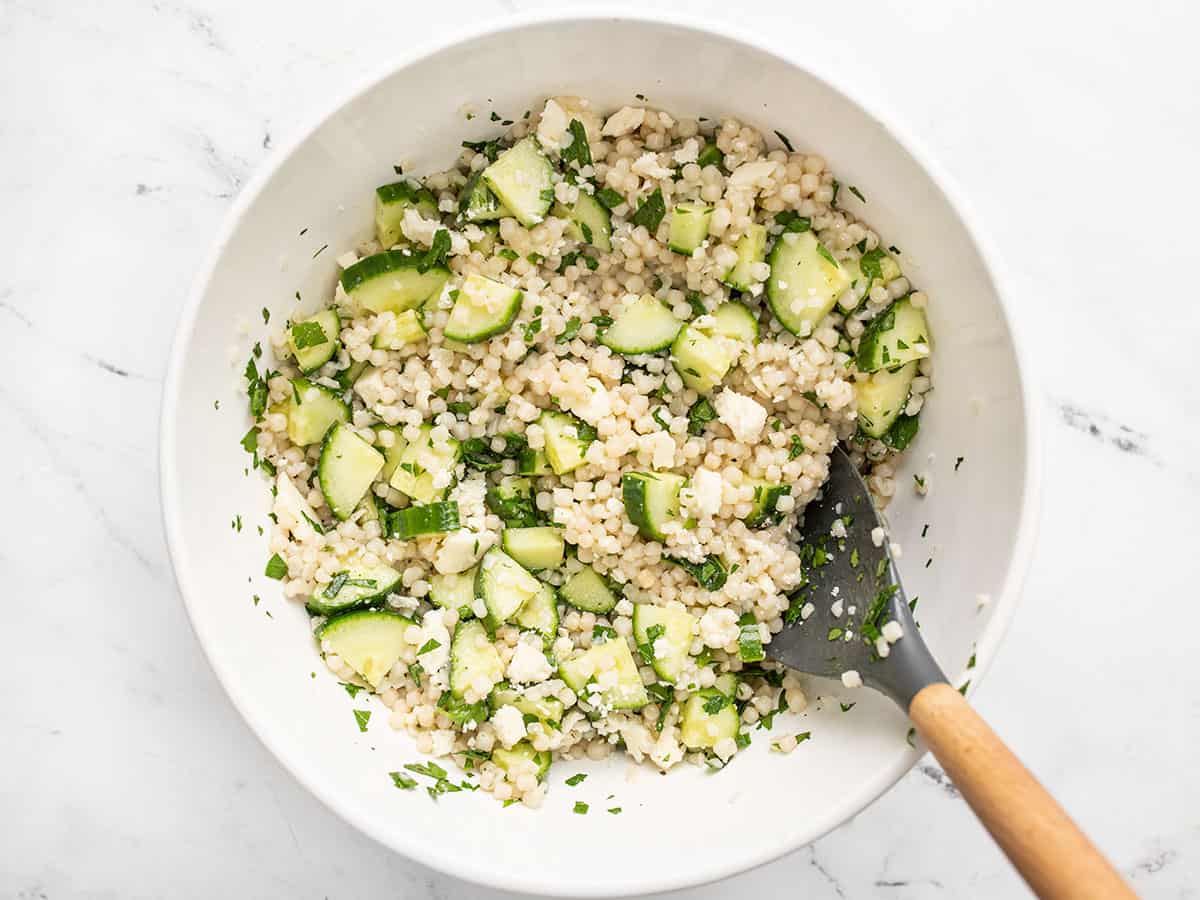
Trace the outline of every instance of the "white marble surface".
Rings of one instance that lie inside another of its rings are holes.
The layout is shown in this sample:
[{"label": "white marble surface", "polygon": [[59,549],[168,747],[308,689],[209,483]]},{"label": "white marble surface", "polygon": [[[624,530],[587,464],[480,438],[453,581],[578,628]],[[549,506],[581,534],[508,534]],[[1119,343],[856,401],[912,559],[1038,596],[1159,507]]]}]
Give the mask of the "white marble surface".
[{"label": "white marble surface", "polygon": [[[0,898],[121,897],[463,898],[497,896],[408,862],[359,835],[320,806],[271,759],[234,712],[204,662],[180,605],[161,536],[156,481],[156,431],[162,373],[177,312],[229,202],[275,144],[407,41],[452,35],[458,23],[529,7],[519,0],[317,4],[207,0],[78,4],[52,0],[0,1],[0,247],[0,323],[9,374],[0,381],[0,468],[8,477],[0,536],[6,642],[0,666]],[[1200,897],[1200,704],[1194,667],[1200,488],[1200,407],[1195,378],[1200,315],[1194,289],[1200,78],[1193,41],[1200,13],[1192,3],[938,2],[906,4],[864,0],[851,4],[757,3],[738,23],[793,37],[798,53],[844,68],[856,92],[895,109],[961,183],[1011,269],[1019,316],[1041,321],[1032,337],[1046,415],[1044,524],[1023,607],[976,703],[1147,897]],[[929,758],[877,804],[810,848],[736,879],[686,892],[685,897],[1019,897],[1024,889]],[[730,5],[702,5],[719,17]]]}]

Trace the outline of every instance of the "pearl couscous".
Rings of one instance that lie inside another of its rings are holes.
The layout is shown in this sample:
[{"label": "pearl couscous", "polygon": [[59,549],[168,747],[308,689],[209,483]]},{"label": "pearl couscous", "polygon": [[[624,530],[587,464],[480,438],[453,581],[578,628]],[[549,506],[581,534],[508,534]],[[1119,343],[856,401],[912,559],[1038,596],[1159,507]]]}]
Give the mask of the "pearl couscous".
[{"label": "pearl couscous", "polygon": [[[822,156],[776,147],[749,124],[677,117],[639,104],[604,113],[577,97],[555,97],[490,141],[467,143],[452,169],[378,188],[375,236],[337,257],[342,272],[324,310],[295,315],[272,339],[274,369],[247,368],[254,426],[247,441],[274,488],[271,575],[308,608],[324,663],[338,679],[374,692],[423,753],[451,759],[497,799],[539,806],[553,759],[601,759],[616,751],[664,770],[686,761],[722,766],[747,742],[747,728],[807,705],[800,679],[766,658],[773,634],[813,610],[791,594],[803,578],[791,528],[826,479],[831,448],[844,441],[881,506],[894,492],[894,458],[910,441],[932,380],[924,295],[908,283],[895,248],[839,204],[840,186]],[[775,747],[788,753],[807,733],[780,737]],[[437,764],[421,772],[447,784]]]}]

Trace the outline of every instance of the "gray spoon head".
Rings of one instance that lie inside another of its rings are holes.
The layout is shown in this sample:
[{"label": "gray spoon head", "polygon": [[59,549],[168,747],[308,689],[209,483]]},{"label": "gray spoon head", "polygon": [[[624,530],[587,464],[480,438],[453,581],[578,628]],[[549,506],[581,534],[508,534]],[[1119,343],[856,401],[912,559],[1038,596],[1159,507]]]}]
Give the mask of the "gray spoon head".
[{"label": "gray spoon head", "polygon": [[[806,578],[798,593],[810,614],[787,625],[766,647],[768,657],[799,671],[815,675],[838,678],[848,671],[856,671],[865,684],[886,694],[906,710],[913,696],[926,684],[947,681],[917,630],[886,537],[878,547],[871,532],[882,524],[867,487],[847,454],[838,446],[831,455],[829,478],[818,498],[805,507],[803,525],[799,528]],[[898,624],[904,635],[889,646],[886,658],[877,651],[877,641],[889,621]]]}]

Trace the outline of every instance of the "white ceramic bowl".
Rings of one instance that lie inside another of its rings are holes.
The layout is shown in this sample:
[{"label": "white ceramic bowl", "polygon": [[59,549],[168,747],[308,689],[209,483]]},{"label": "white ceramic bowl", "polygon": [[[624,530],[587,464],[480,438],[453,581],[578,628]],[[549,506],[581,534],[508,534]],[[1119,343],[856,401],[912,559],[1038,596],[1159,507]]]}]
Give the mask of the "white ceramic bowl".
[{"label": "white ceramic bowl", "polygon": [[[770,132],[777,128],[829,158],[841,182],[863,187],[868,207],[843,190],[841,197],[902,249],[906,273],[931,296],[937,384],[889,511],[910,597],[919,595],[923,635],[953,678],[978,646],[977,684],[1010,618],[1032,540],[1036,487],[1034,415],[1016,341],[988,260],[941,175],[896,131],[807,68],[752,42],[661,17],[541,16],[480,30],[454,44],[409,59],[360,89],[270,162],[242,192],[179,324],[164,396],[161,465],[165,526],[177,578],[198,637],[229,696],[262,740],[297,778],[337,813],[385,845],[430,866],[478,883],[527,892],[577,896],[603,896],[677,888],[730,875],[800,847],[848,819],[890,787],[919,757],[905,742],[907,720],[883,698],[858,690],[853,714],[843,715],[834,701],[802,721],[815,737],[793,756],[768,753],[765,731],[727,770],[715,775],[685,766],[664,778],[647,771],[630,781],[626,762],[556,765],[544,809],[504,808],[482,793],[430,798],[393,789],[385,773],[418,758],[407,735],[390,730],[381,705],[366,735],[355,732],[347,696],[320,664],[300,605],[286,602],[262,572],[269,551],[252,527],[266,520],[269,493],[261,478],[242,476],[248,459],[238,443],[248,426],[240,372],[250,344],[266,335],[258,310],[267,305],[276,324],[293,314],[299,290],[308,309],[331,295],[338,254],[372,229],[372,192],[402,157],[413,174],[446,167],[463,138],[492,134],[486,114],[467,124],[458,110],[465,101],[516,116],[550,94],[577,94],[614,109],[644,92],[655,106],[683,114],[736,117]],[[932,494],[918,500],[910,486],[914,471],[932,472]],[[561,779],[583,768],[591,776],[581,787],[563,789]],[[840,685],[814,682],[812,694],[846,695]],[[574,800],[591,802],[592,815],[572,814]],[[229,528],[236,512],[249,524],[240,535]],[[273,619],[248,601],[260,593]],[[991,595],[991,605],[977,612],[979,594]],[[236,333],[244,321],[254,324],[249,337]]]}]

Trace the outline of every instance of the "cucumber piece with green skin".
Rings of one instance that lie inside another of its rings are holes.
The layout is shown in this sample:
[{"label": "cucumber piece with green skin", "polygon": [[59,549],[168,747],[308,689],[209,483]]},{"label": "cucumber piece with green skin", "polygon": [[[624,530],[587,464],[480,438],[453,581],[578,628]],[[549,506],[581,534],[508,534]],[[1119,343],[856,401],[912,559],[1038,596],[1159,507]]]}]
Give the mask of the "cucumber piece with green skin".
[{"label": "cucumber piece with green skin", "polygon": [[523,226],[531,227],[543,221],[554,199],[553,166],[540,149],[535,138],[531,136],[523,139],[503,153],[482,172],[482,180]]},{"label": "cucumber piece with green skin", "polygon": [[559,617],[555,592],[551,586],[541,581],[539,592],[524,603],[513,619],[513,623],[523,629],[534,631],[543,637],[547,644],[557,636]]},{"label": "cucumber piece with green skin", "polygon": [[756,281],[751,273],[754,264],[764,261],[767,235],[766,225],[752,224],[739,240],[734,248],[738,258],[736,263],[725,274],[721,279],[725,284],[738,290],[748,290]]},{"label": "cucumber piece with green skin", "polygon": [[861,372],[873,372],[883,368],[892,368],[928,357],[931,351],[928,326],[923,311],[913,306],[909,298],[905,297],[896,301],[871,321],[861,336],[855,363]]},{"label": "cucumber piece with green skin", "polygon": [[335,375],[334,377],[338,384],[345,390],[353,386],[359,378],[371,367],[367,360],[353,362],[345,369]]},{"label": "cucumber piece with green skin", "polygon": [[472,273],[463,282],[443,332],[447,338],[464,344],[482,341],[508,330],[519,312],[523,297],[522,292],[506,284]]},{"label": "cucumber piece with green skin", "polygon": [[372,341],[372,347],[376,349],[397,350],[424,340],[428,335],[421,315],[416,309],[410,309],[397,314],[383,325]]},{"label": "cucumber piece with green skin", "polygon": [[500,517],[506,528],[527,528],[541,525],[542,521],[537,511],[531,483],[527,477],[504,476],[498,485],[487,489],[484,502],[489,510]]},{"label": "cucumber piece with green skin", "polygon": [[497,223],[491,222],[478,226],[484,234],[477,240],[469,242],[471,250],[479,252],[485,256],[490,256],[494,251],[496,244],[499,239],[499,229]]},{"label": "cucumber piece with green skin", "polygon": [[423,218],[437,220],[440,216],[436,197],[426,187],[406,181],[401,181],[377,187],[375,219],[377,237],[380,245],[387,249],[405,240],[401,227],[405,211],[410,208],[415,209]]},{"label": "cucumber piece with green skin", "polygon": [[[401,428],[394,426],[377,426],[375,430],[377,438],[378,448],[384,455],[385,462],[380,474],[381,480],[390,481],[408,445],[403,437]],[[390,432],[392,436],[392,444],[384,447],[378,436],[385,431]]]},{"label": "cucumber piece with green skin", "polygon": [[361,311],[377,313],[388,311],[397,313],[420,307],[429,300],[438,296],[450,275],[450,270],[444,266],[430,266],[423,273],[420,269],[423,257],[406,251],[389,250],[366,257],[344,270],[340,278],[341,285],[352,302]]},{"label": "cucumber piece with green skin", "polygon": [[[653,659],[652,666],[661,680],[674,684],[683,672],[688,659],[693,634],[698,624],[696,619],[684,609],[636,603],[633,614],[633,632],[638,646],[649,645]],[[652,632],[658,636],[651,638]]]},{"label": "cucumber piece with green skin", "polygon": [[456,625],[451,643],[449,681],[452,694],[460,699],[482,679],[489,684],[488,691],[502,680],[504,666],[498,651],[490,639],[484,625],[475,619],[460,622]]},{"label": "cucumber piece with green skin", "polygon": [[287,403],[288,435],[293,444],[304,446],[321,441],[334,423],[350,421],[350,410],[348,404],[333,390],[303,378],[297,378],[292,381],[292,394]]},{"label": "cucumber piece with green skin", "polygon": [[345,613],[330,619],[316,633],[323,646],[327,645],[327,651],[337,655],[360,675],[373,689],[377,689],[408,646],[404,633],[414,623],[409,619],[391,612],[379,610],[362,610]]},{"label": "cucumber piece with green skin", "polygon": [[557,724],[561,722],[565,709],[563,702],[552,696],[540,699],[533,699],[505,684],[501,684],[494,689],[489,701],[491,708],[495,710],[506,705],[514,706],[524,715],[531,715],[543,722]]},{"label": "cucumber piece with green skin", "polygon": [[[389,482],[390,486],[400,491],[418,503],[429,503],[444,498],[453,480],[453,473],[461,452],[460,442],[450,437],[446,442],[435,445],[431,435],[432,426],[422,425],[420,436],[405,448]],[[451,480],[443,487],[435,487],[434,478],[448,470],[451,474]]]},{"label": "cucumber piece with green skin", "polygon": [[619,599],[602,576],[588,565],[566,580],[558,593],[565,602],[581,610],[598,614],[607,614],[614,609]]},{"label": "cucumber piece with green skin", "polygon": [[612,248],[611,236],[612,232],[611,213],[592,195],[587,193],[581,189],[575,203],[569,208],[561,204],[556,204],[555,215],[568,220],[566,231],[567,236],[575,240],[585,242],[603,252],[609,252]]},{"label": "cucumber piece with green skin", "polygon": [[530,771],[539,780],[543,779],[549,768],[552,760],[551,751],[537,751],[527,741],[520,741],[508,749],[498,746],[492,750],[491,761],[515,778]]},{"label": "cucumber piece with green skin", "polygon": [[457,530],[461,527],[459,517],[459,508],[456,501],[441,501],[427,504],[410,506],[396,511],[393,516],[395,535],[402,540],[407,540],[418,536],[442,534]]},{"label": "cucumber piece with green skin", "polygon": [[588,426],[568,414],[557,412],[543,411],[537,421],[545,433],[545,454],[554,474],[561,475],[572,471],[584,463],[587,449],[591,442],[586,435]]},{"label": "cucumber piece with green skin", "polygon": [[754,486],[754,492],[751,512],[743,518],[743,522],[750,528],[760,528],[775,524],[781,521],[784,514],[777,509],[778,501],[784,496],[791,495],[791,485],[775,484],[761,480],[751,479],[748,482]]},{"label": "cucumber piece with green skin", "polygon": [[759,324],[757,319],[748,307],[736,300],[721,304],[712,314],[713,323],[707,330],[713,335],[735,339],[749,346],[757,342],[759,337]]},{"label": "cucumber piece with green skin", "polygon": [[512,214],[492,192],[482,178],[482,172],[477,172],[468,179],[459,196],[459,216],[464,222],[477,223],[499,219]]},{"label": "cucumber piece with green skin", "polygon": [[886,284],[902,275],[902,270],[897,262],[880,248],[863,253],[859,259],[848,260],[842,263],[853,285],[859,286],[863,295],[877,284]]},{"label": "cucumber piece with green skin", "polygon": [[627,355],[656,352],[671,346],[683,325],[668,307],[650,294],[641,296],[617,313],[612,324],[604,332],[600,338],[600,343],[619,353]]},{"label": "cucumber piece with green skin", "polygon": [[370,488],[385,463],[384,456],[344,423],[339,422],[330,429],[324,441],[317,466],[319,484],[327,502],[335,517],[340,520],[348,519]]},{"label": "cucumber piece with green skin", "polygon": [[713,688],[731,698],[736,698],[736,692],[738,684],[738,678],[736,674],[731,672],[726,672],[717,676],[713,686]]},{"label": "cucumber piece with green skin", "polygon": [[675,252],[691,256],[708,236],[710,221],[714,208],[708,204],[697,202],[684,202],[676,205],[672,212],[668,241],[668,246]]},{"label": "cucumber piece with green skin", "polygon": [[[590,705],[597,705],[615,709],[638,709],[647,704],[649,699],[637,665],[625,639],[618,637],[593,646],[578,656],[560,663],[559,672],[561,678],[578,696]],[[615,675],[615,680],[598,691],[589,691],[588,686],[602,677],[607,681]]]},{"label": "cucumber piece with green skin", "polygon": [[494,546],[485,553],[478,566],[475,583],[475,598],[482,600],[487,610],[487,623],[493,629],[512,620],[526,603],[542,591],[543,584],[500,548]]},{"label": "cucumber piece with green skin", "polygon": [[449,574],[434,574],[430,580],[430,599],[436,605],[444,609],[452,609],[459,613],[460,619],[470,618],[473,614],[472,606],[475,598],[474,587],[476,568],[472,567],[465,572]]},{"label": "cucumber piece with green skin", "polygon": [[[680,720],[680,739],[684,745],[693,750],[711,750],[722,740],[735,739],[740,727],[740,717],[731,697],[714,688],[708,688],[692,694],[684,705]],[[706,712],[706,703],[720,708],[714,713]]]},{"label": "cucumber piece with green skin", "polygon": [[643,537],[649,540],[664,542],[667,538],[663,530],[666,524],[679,519],[679,493],[686,481],[683,476],[669,472],[636,472],[625,474],[622,478],[622,496],[627,515]]},{"label": "cucumber piece with green skin", "polygon": [[386,597],[400,582],[401,574],[388,565],[350,565],[343,571],[335,574],[334,578],[311,597],[306,607],[312,615],[333,616],[350,610],[367,606]]},{"label": "cucumber piece with green skin", "polygon": [[757,662],[765,658],[765,652],[763,647],[760,626],[753,613],[745,613],[738,619],[739,629],[739,656],[743,662]]},{"label": "cucumber piece with green skin", "polygon": [[701,150],[696,161],[701,168],[711,165],[721,167],[723,166],[724,154],[712,141],[707,141]]},{"label": "cucumber piece with green skin", "polygon": [[336,354],[341,345],[340,334],[340,318],[334,309],[326,309],[309,318],[293,323],[289,329],[288,336],[289,348],[303,374],[309,374],[319,369]]},{"label": "cucumber piece with green skin", "polygon": [[541,476],[553,474],[553,470],[550,466],[545,454],[544,450],[535,450],[527,448],[520,452],[518,459],[518,474],[532,476]]},{"label": "cucumber piece with green skin", "polygon": [[854,385],[857,402],[859,428],[862,433],[872,438],[882,438],[904,410],[909,396],[912,382],[917,372],[918,363],[912,362],[893,370],[880,369],[864,379],[856,381]]},{"label": "cucumber piece with green skin", "polygon": [[562,564],[565,550],[565,543],[561,528],[550,526],[505,528],[502,537],[502,546],[505,552],[522,566],[532,571],[556,568]]},{"label": "cucumber piece with green skin", "polygon": [[741,349],[737,341],[718,335],[710,335],[693,325],[684,325],[671,346],[671,362],[686,385],[702,394],[711,393],[722,381],[734,364]]},{"label": "cucumber piece with green skin", "polygon": [[766,291],[768,304],[779,322],[789,331],[801,337],[808,336],[831,310],[850,284],[850,276],[811,231],[799,232],[786,232],[780,235],[772,250],[769,261],[771,269]]}]

